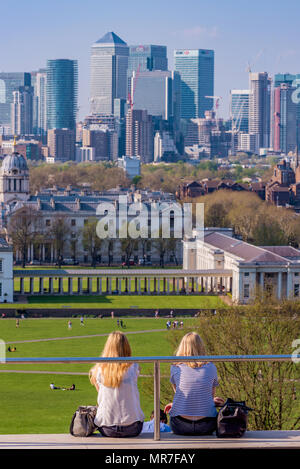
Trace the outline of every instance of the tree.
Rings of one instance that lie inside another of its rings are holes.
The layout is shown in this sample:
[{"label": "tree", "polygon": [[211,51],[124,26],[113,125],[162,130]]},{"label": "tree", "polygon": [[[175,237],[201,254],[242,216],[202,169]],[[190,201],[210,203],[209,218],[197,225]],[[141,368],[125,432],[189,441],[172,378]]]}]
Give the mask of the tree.
[{"label": "tree", "polygon": [[70,231],[70,227],[67,222],[65,218],[59,215],[57,215],[54,219],[51,227],[49,232],[49,236],[52,241],[54,248],[56,251],[56,257],[58,266],[61,267],[62,261],[63,261],[64,251],[65,246],[69,238]]},{"label": "tree", "polygon": [[127,238],[120,238],[120,241],[121,251],[125,258],[125,262],[128,267],[130,266],[130,260],[133,254],[134,249],[136,245],[136,240],[132,238],[129,236],[125,237]]},{"label": "tree", "polygon": [[104,241],[104,245],[105,249],[107,252],[108,264],[108,268],[109,266],[110,268],[113,257],[114,244],[116,240],[117,239],[105,238]]},{"label": "tree", "polygon": [[[288,300],[279,301],[266,294],[245,307],[238,306],[226,308],[212,316],[203,313],[197,320],[194,330],[199,333],[205,344],[207,355],[276,355],[292,353],[292,341],[300,337],[300,302]],[[264,361],[234,362],[216,362],[220,385],[218,394],[224,398],[230,397],[239,400],[244,400],[253,410],[249,415],[249,429],[256,430],[300,429],[299,405],[296,396],[299,391],[300,365],[291,361],[287,362]],[[170,336],[174,350],[181,338],[188,330],[175,331]]]},{"label": "tree", "polygon": [[97,224],[98,220],[93,218],[89,220],[84,226],[82,234],[83,238],[83,246],[85,250],[89,252],[91,259],[91,266],[94,267],[96,266],[97,260],[103,241],[97,234],[96,229]]},{"label": "tree", "polygon": [[34,243],[37,238],[41,236],[41,222],[42,220],[40,214],[34,209],[30,207],[22,207],[13,214],[8,223],[8,235],[12,240],[15,253],[18,251],[21,253],[22,259],[22,267],[25,268],[27,259],[28,248]]}]

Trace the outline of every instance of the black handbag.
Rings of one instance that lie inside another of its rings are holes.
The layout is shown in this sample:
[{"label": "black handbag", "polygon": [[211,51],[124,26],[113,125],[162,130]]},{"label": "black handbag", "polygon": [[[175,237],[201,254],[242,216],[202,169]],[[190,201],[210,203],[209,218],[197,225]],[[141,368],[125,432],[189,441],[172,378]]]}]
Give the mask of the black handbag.
[{"label": "black handbag", "polygon": [[73,414],[70,426],[70,434],[76,437],[87,437],[93,434],[97,427],[95,426],[94,421],[97,411],[97,406],[79,406],[75,413]]},{"label": "black handbag", "polygon": [[242,437],[245,433],[247,429],[248,419],[248,411],[253,410],[245,405],[245,401],[235,401],[229,397],[225,403],[220,409],[217,416],[217,427],[216,436],[219,438],[238,438]]}]

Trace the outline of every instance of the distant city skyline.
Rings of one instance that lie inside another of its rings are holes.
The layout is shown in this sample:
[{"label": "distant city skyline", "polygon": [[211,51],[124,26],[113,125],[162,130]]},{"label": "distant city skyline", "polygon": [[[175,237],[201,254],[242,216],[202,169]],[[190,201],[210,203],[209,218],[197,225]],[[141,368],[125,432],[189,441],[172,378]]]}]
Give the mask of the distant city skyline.
[{"label": "distant city skyline", "polygon": [[255,72],[267,72],[273,78],[276,73],[286,73],[297,74],[300,70],[299,32],[298,23],[300,4],[295,0],[286,0],[283,9],[280,0],[252,0],[251,7],[248,1],[240,0],[217,1],[211,4],[201,0],[186,0],[184,5],[178,0],[159,2],[155,0],[148,4],[131,0],[129,4],[116,0],[111,4],[105,4],[92,0],[83,2],[66,0],[46,0],[42,2],[35,0],[29,0],[25,3],[20,0],[16,0],[13,4],[6,2],[1,6],[1,15],[4,20],[0,32],[1,53],[0,62],[0,72],[31,72],[45,67],[48,60],[65,58],[78,61],[79,79],[79,105],[78,120],[89,114],[90,76],[90,49],[92,44],[109,31],[113,31],[129,45],[150,44],[167,46],[169,70],[174,70],[174,60],[173,55],[175,49],[210,49],[215,51],[215,94],[222,97],[219,108],[220,116],[229,117],[230,89],[247,89],[249,84],[248,66]]}]

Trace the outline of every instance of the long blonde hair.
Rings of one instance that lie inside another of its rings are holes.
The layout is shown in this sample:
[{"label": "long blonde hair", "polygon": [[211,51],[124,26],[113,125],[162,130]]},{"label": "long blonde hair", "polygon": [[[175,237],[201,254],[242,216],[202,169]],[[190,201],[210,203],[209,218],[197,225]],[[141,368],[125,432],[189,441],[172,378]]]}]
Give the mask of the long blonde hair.
[{"label": "long blonde hair", "polygon": [[[132,363],[120,363],[108,362],[106,363],[98,363],[91,368],[89,374],[90,381],[94,386],[96,383],[96,378],[100,368],[101,373],[101,383],[108,387],[114,388],[119,387],[126,372]],[[116,331],[109,335],[102,352],[102,357],[131,357],[131,349],[127,337],[122,332]]]},{"label": "long blonde hair", "polygon": [[[194,332],[188,332],[182,339],[176,351],[176,356],[202,356],[206,354],[205,347],[202,340],[198,334]],[[181,362],[193,368],[200,367],[207,362],[199,362],[193,361],[195,362]]]}]

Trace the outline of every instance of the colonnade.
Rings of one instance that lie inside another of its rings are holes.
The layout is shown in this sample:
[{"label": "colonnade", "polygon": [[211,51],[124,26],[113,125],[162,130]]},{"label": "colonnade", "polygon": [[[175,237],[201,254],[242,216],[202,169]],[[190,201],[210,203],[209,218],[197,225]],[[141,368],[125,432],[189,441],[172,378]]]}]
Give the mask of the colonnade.
[{"label": "colonnade", "polygon": [[155,294],[185,294],[189,295],[206,294],[225,294],[232,291],[232,277],[228,275],[220,276],[215,274],[197,275],[187,275],[182,271],[168,275],[167,269],[162,275],[162,270],[156,276],[147,272],[136,274],[129,272],[115,275],[112,273],[97,272],[92,275],[72,275],[71,272],[66,275],[49,275],[46,270],[42,275],[35,275],[31,272],[24,275],[21,273],[16,274],[14,292],[15,294],[30,295],[56,294],[57,295],[80,295],[85,294],[104,295],[118,294],[127,295],[132,294],[136,295],[144,294],[148,295]]}]

